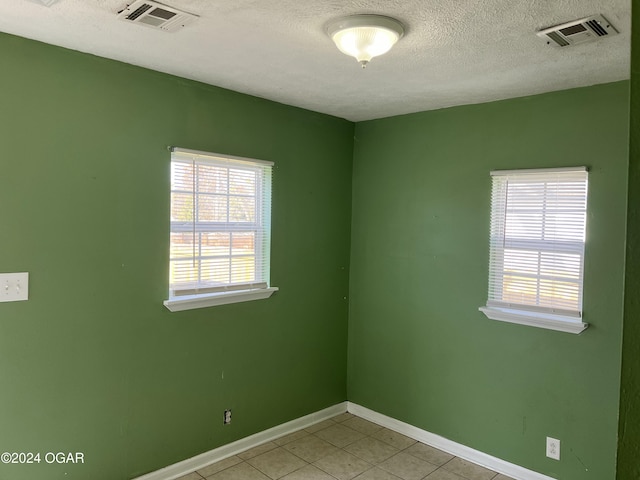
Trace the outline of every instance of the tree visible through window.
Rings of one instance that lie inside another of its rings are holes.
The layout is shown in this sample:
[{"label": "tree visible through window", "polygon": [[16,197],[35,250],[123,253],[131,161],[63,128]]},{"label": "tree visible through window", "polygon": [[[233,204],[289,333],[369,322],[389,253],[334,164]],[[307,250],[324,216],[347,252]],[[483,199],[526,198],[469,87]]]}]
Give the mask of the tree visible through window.
[{"label": "tree visible through window", "polygon": [[212,154],[205,154],[173,149],[171,165],[171,230],[170,253],[170,297],[188,295],[260,288],[267,288],[269,279],[271,163]]}]

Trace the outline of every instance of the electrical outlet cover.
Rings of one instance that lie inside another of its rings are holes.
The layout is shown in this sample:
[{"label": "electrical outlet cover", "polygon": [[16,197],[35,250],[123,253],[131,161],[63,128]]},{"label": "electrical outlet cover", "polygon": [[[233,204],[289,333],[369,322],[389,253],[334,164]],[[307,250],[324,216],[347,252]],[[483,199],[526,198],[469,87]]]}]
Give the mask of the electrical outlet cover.
[{"label": "electrical outlet cover", "polygon": [[560,440],[555,438],[547,437],[546,442],[546,456],[553,459],[560,460]]}]

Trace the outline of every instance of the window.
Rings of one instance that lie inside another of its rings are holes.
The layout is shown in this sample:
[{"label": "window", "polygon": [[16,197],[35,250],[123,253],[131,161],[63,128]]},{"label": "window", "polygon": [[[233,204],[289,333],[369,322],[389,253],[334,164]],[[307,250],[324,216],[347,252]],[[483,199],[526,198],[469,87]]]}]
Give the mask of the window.
[{"label": "window", "polygon": [[171,215],[169,299],[163,304],[174,311],[267,298],[278,288],[269,286],[270,244],[271,172],[273,163],[203,152],[173,148],[171,156]]},{"label": "window", "polygon": [[581,333],[588,325],[582,322],[583,275],[587,197],[587,172],[585,167],[574,168],[502,171],[491,172],[493,180],[490,238],[489,287],[487,306],[480,308],[489,318],[574,333]]}]

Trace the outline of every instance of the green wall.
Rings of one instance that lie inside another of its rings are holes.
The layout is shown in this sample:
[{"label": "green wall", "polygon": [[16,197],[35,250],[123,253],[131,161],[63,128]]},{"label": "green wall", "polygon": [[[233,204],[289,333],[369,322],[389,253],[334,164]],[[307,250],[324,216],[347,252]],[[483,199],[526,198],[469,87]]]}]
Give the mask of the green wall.
[{"label": "green wall", "polygon": [[[621,345],[628,134],[628,82],[616,83],[478,105],[465,106],[360,123],[356,125],[354,154],[348,376],[348,397],[351,401],[497,457],[562,480],[613,480],[615,476]],[[486,303],[488,270],[490,195],[490,170],[587,165],[590,173],[583,318],[592,326],[580,336],[489,320],[477,309]],[[561,439],[562,458],[559,462],[545,457],[545,436]]]},{"label": "green wall", "polygon": [[[0,38],[0,133],[2,152],[0,179],[0,272],[30,271],[30,301],[0,304],[0,452],[84,452],[85,465],[0,465],[0,479],[121,480],[149,472],[229,442],[345,400],[351,188],[353,123],[119,63],[2,34]],[[162,306],[168,287],[169,195],[169,145],[275,161],[271,282],[282,289],[270,299],[172,314]],[[222,427],[223,409],[233,408],[233,423]]]},{"label": "green wall", "polygon": [[[621,405],[618,479],[637,480],[639,402],[637,266],[633,262],[637,239],[638,139],[632,136],[624,369],[620,380],[628,136],[628,82],[358,123],[349,122],[108,60],[0,34],[0,57],[6,67],[0,77],[0,136],[2,140],[0,272],[30,271],[30,301],[0,304],[0,451],[84,452],[85,465],[0,465],[0,480],[63,479],[123,480],[151,471],[347,399],[495,456],[563,480],[611,480],[615,477],[618,401]],[[169,207],[169,145],[274,160],[272,283],[282,289],[269,299],[172,314],[161,305],[167,294]],[[591,168],[584,315],[592,327],[579,336],[490,321],[476,309],[486,301],[491,169],[583,165]],[[562,461],[544,458],[544,438],[548,435],[562,440]],[[233,424],[222,427],[223,409],[233,408]],[[636,77],[632,102],[638,104]],[[347,351],[347,308],[350,314]]]},{"label": "green wall", "polygon": [[632,32],[630,146],[627,227],[627,254],[625,278],[624,331],[619,433],[618,480],[638,480],[640,476],[640,324],[638,320],[640,316],[640,144],[640,9],[632,8],[632,20],[634,28]]}]

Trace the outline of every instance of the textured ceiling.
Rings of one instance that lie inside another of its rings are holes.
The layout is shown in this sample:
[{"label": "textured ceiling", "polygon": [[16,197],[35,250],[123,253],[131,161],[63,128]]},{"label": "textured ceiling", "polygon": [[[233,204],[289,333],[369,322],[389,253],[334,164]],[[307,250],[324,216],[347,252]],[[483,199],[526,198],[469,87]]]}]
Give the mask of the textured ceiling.
[{"label": "textured ceiling", "polygon": [[[129,2],[120,0],[60,0],[49,8],[31,0],[0,0],[0,31],[141,66],[284,103],[357,121],[464,104],[484,102],[629,78],[631,0],[313,0],[162,0],[165,4],[200,15],[199,20],[177,32],[169,33],[117,20],[115,15]],[[395,17],[406,25],[406,35],[388,54],[373,59],[369,67],[363,71],[354,59],[340,53],[323,31],[326,22],[339,16],[357,13],[377,13]],[[563,48],[551,47],[535,35],[536,30],[598,13],[603,14],[621,34],[592,43]]]}]

